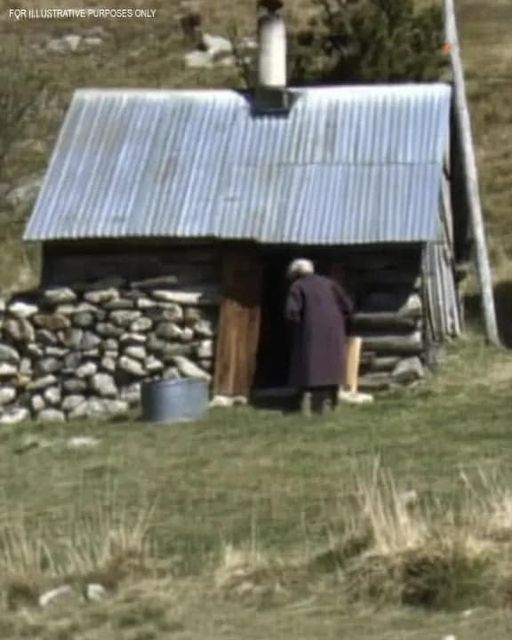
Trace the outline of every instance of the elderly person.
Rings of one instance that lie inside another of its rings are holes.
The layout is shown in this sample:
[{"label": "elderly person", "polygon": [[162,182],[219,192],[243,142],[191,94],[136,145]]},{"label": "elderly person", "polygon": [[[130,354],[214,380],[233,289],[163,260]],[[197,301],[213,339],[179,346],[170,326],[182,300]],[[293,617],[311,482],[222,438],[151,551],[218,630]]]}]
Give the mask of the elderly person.
[{"label": "elderly person", "polygon": [[290,384],[302,391],[301,410],[306,415],[310,415],[313,410],[323,413],[326,409],[336,406],[339,386],[344,383],[346,327],[346,323],[352,312],[352,304],[340,286],[329,278],[315,274],[312,262],[304,259],[299,259],[292,262],[288,270],[288,276],[293,281],[289,290],[286,303],[286,317],[293,331],[290,373]]}]

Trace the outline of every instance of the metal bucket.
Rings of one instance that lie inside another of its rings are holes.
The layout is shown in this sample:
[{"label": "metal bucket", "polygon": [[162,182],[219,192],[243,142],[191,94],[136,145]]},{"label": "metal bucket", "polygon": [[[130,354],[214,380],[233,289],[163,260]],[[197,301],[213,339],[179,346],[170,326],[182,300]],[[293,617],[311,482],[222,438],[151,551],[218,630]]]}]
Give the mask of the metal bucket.
[{"label": "metal bucket", "polygon": [[206,413],[208,406],[208,384],[201,380],[191,379],[151,381],[142,384],[141,392],[142,414],[142,420],[149,422],[170,422],[191,421],[199,419]]}]

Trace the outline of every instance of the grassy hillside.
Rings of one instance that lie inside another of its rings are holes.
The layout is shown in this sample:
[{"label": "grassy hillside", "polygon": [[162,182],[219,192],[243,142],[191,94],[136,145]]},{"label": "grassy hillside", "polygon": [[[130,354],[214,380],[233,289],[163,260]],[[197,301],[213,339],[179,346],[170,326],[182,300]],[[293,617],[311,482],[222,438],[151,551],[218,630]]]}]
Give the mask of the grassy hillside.
[{"label": "grassy hillside", "polygon": [[[8,18],[6,11],[10,3],[0,0],[1,16],[0,35],[22,37],[22,47],[18,54],[25,66],[19,65],[16,57],[3,56],[3,69],[13,73],[28,66],[31,72],[46,79],[46,90],[27,117],[17,143],[9,154],[0,178],[0,239],[3,249],[0,260],[0,286],[12,288],[34,279],[35,252],[27,252],[20,244],[19,239],[30,205],[8,206],[2,196],[6,190],[43,171],[72,92],[76,87],[89,86],[208,87],[242,86],[244,81],[239,69],[219,64],[210,69],[190,69],[184,65],[183,55],[194,48],[197,41],[183,30],[179,19],[194,5],[200,8],[203,32],[219,35],[254,36],[254,2],[247,0],[235,5],[229,0],[211,0],[193,3],[176,0],[155,0],[151,6],[157,11],[155,19],[107,20],[47,20],[15,21]],[[508,32],[512,17],[512,6],[508,0],[457,0],[457,6],[478,148],[484,203],[497,282],[509,277],[512,249],[512,236],[506,220],[512,201],[512,127],[512,68]],[[74,52],[59,53],[49,50],[48,42],[70,34],[95,37],[99,34],[103,40],[100,46],[81,46]],[[308,0],[287,0],[288,20],[292,25],[312,6]],[[110,3],[110,7],[137,7],[144,3],[129,0]],[[72,0],[62,0],[51,5],[57,7],[74,7]],[[39,7],[40,2],[24,0],[17,7]]]}]

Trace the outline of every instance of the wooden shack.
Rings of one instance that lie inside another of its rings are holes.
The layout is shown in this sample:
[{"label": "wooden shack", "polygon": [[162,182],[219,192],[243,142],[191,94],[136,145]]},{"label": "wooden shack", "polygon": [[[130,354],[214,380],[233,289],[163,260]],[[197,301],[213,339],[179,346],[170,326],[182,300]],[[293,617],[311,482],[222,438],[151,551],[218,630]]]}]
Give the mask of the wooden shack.
[{"label": "wooden shack", "polygon": [[365,338],[361,376],[362,388],[377,389],[421,376],[418,363],[428,364],[436,345],[461,333],[463,319],[458,293],[458,263],[466,259],[465,214],[452,207],[450,126],[451,88],[443,84],[289,89],[287,110],[255,110],[254,96],[233,91],[81,90],[75,93],[53,154],[46,178],[25,234],[25,240],[43,243],[43,285],[53,286],[121,276],[131,283],[154,277],[174,278],[173,288],[200,291],[220,301],[211,312],[217,316],[213,392],[225,395],[248,395],[253,389],[285,386],[287,367],[287,334],[282,312],[286,290],[285,269],[292,257],[312,257],[319,271],[340,279],[353,297],[357,308],[354,330]]}]

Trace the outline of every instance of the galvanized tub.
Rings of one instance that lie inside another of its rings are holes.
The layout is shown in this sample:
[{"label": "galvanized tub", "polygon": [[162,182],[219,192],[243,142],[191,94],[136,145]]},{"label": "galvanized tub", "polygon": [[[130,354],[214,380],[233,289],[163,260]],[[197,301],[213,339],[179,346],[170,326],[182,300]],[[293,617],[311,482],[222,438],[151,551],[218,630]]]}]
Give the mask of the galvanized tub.
[{"label": "galvanized tub", "polygon": [[142,420],[149,422],[183,422],[197,420],[205,414],[208,408],[208,385],[205,381],[194,379],[181,379],[177,380],[171,380],[151,381],[143,383],[141,388]]}]

